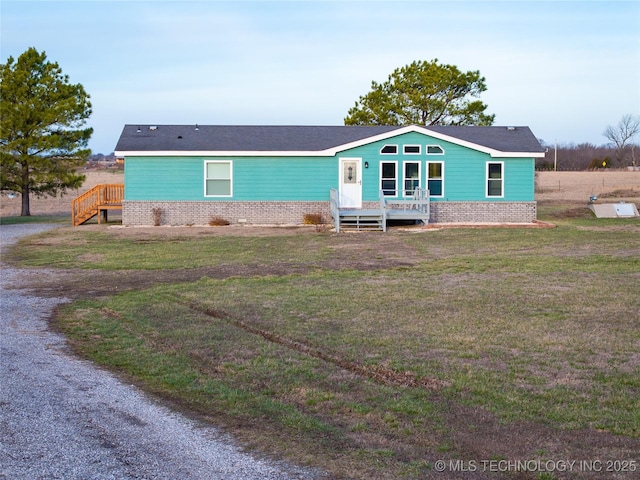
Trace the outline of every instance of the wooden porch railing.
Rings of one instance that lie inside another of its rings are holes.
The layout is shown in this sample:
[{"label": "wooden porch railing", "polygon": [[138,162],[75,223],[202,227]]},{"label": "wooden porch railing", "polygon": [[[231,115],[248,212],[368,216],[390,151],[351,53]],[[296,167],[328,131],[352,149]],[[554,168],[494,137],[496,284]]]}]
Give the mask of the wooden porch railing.
[{"label": "wooden porch railing", "polygon": [[429,192],[427,189],[415,188],[412,193],[410,198],[398,198],[386,197],[381,189],[380,194],[381,208],[392,213],[394,215],[401,215],[405,212],[409,217],[417,213],[418,215],[417,219],[421,219],[425,217],[428,219],[430,214],[430,201]]},{"label": "wooden porch railing", "polygon": [[100,224],[100,214],[109,210],[122,208],[122,201],[124,198],[124,184],[102,184],[95,186],[72,201],[72,222],[73,226],[81,225],[93,217],[99,215],[98,220]]}]

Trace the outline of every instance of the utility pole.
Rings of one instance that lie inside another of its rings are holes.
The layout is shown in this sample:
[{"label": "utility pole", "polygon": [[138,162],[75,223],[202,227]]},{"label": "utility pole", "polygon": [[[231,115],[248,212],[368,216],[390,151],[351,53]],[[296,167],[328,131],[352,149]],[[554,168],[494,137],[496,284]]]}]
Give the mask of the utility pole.
[{"label": "utility pole", "polygon": [[554,142],[555,149],[554,154],[554,171],[557,171],[557,139],[555,139]]}]

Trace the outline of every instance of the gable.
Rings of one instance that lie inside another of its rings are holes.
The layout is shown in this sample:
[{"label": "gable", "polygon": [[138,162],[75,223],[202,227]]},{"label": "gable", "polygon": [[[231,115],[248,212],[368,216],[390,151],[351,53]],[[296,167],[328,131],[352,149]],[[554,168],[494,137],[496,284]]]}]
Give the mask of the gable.
[{"label": "gable", "polygon": [[116,156],[183,156],[206,155],[251,156],[334,156],[339,152],[413,132],[463,146],[489,154],[493,157],[544,157],[544,150],[528,127],[418,126],[245,126],[154,125],[139,126],[125,125],[115,150]]}]

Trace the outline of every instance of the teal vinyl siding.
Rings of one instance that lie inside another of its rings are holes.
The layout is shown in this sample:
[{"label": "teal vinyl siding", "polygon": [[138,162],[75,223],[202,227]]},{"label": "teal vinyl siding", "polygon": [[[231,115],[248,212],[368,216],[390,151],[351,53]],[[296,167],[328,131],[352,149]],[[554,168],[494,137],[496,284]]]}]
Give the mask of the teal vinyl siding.
[{"label": "teal vinyl siding", "polygon": [[125,200],[199,200],[204,198],[204,163],[202,158],[178,157],[126,157],[124,166],[125,192]]},{"label": "teal vinyl siding", "polygon": [[338,184],[338,167],[335,159],[319,157],[301,158],[258,158],[238,159],[234,160],[234,172],[236,193],[235,198],[241,200],[319,201],[324,200],[329,200],[329,190]]},{"label": "teal vinyl siding", "polygon": [[[339,157],[362,158],[362,201],[378,201],[380,186],[380,163],[384,161],[397,162],[398,188],[402,188],[404,162],[420,162],[420,186],[425,189],[427,182],[427,162],[443,162],[444,197],[432,198],[434,202],[443,201],[534,201],[534,158],[492,158],[489,154],[451,143],[445,142],[417,132],[413,132],[340,152],[334,157],[235,157],[231,156],[165,157],[126,157],[125,162],[125,200],[248,201],[329,201],[329,189],[339,187]],[[231,197],[205,197],[204,182],[206,160],[232,160],[233,181]],[[486,197],[486,161],[503,162],[504,194],[502,198]],[[398,155],[380,155],[383,145],[398,145]],[[403,145],[421,145],[421,154],[403,154]],[[427,145],[440,145],[444,150],[444,155],[427,155]],[[364,169],[365,161],[369,166]]]},{"label": "teal vinyl siding", "polygon": [[[224,200],[253,201],[259,200],[284,201],[328,201],[330,188],[335,188],[338,182],[337,159],[320,157],[312,158],[227,157],[126,157],[125,162],[125,200],[204,200],[209,201]],[[206,160],[232,160],[233,178],[233,197],[205,197],[204,185],[205,165]]]},{"label": "teal vinyl siding", "polygon": [[534,201],[535,183],[535,159],[515,159],[505,163],[505,199],[512,201]]}]

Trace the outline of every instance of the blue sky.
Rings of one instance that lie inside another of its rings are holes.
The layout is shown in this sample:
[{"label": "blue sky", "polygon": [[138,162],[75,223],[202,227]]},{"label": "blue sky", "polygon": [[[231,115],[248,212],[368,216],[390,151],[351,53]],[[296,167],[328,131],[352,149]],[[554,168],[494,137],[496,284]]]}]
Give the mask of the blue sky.
[{"label": "blue sky", "polygon": [[73,83],[81,83],[90,95],[94,110],[89,123],[95,129],[90,145],[95,153],[112,153],[124,123],[135,124],[342,125],[348,111],[359,97],[369,92],[372,80],[383,82],[394,69],[420,59],[455,65],[463,71],[478,70],[486,79],[488,89],[481,97],[499,125],[528,125],[544,143],[607,143],[601,132],[609,125],[615,125],[624,114],[640,115],[640,0],[616,1],[297,1],[285,2],[263,1],[61,1],[1,0],[1,63],[31,47],[46,52],[49,61],[57,62]]}]

